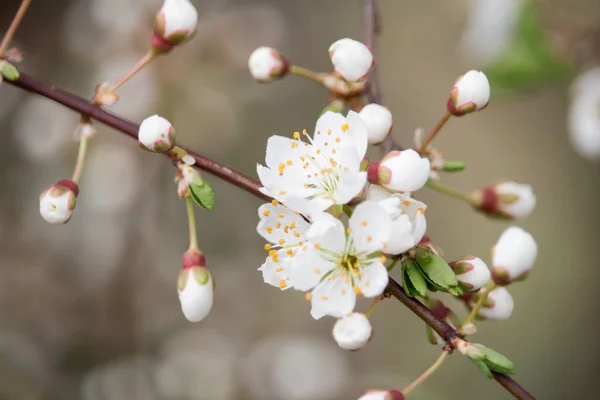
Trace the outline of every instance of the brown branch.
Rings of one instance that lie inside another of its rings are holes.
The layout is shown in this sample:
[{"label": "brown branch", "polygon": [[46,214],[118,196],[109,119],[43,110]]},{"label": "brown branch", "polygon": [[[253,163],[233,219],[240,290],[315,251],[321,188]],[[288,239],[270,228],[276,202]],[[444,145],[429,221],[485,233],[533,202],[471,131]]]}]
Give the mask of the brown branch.
[{"label": "brown branch", "polygon": [[[376,43],[377,37],[381,32],[380,16],[377,6],[377,0],[363,0],[363,13],[364,39],[365,43],[372,51],[374,58],[374,65],[368,77],[366,94],[369,101],[381,104],[382,100],[382,96],[379,83],[377,77],[375,65],[377,65],[378,55]],[[431,310],[415,299],[408,296],[400,285],[394,280],[390,278],[388,286],[386,290],[420,318],[446,340],[447,343],[450,347],[452,339],[460,337],[458,331],[442,320],[438,319]],[[534,400],[536,399],[514,380],[509,376],[501,373],[493,372],[494,379],[516,398],[523,400]],[[380,147],[381,157],[393,150],[400,150],[403,148],[395,143],[391,135],[388,135]]]}]

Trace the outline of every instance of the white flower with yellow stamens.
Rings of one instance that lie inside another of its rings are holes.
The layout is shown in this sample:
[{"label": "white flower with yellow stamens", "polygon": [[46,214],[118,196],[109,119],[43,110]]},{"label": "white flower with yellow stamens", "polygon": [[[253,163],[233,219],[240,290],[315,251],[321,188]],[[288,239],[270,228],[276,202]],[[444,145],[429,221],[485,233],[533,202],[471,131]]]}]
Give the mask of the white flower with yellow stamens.
[{"label": "white flower with yellow stamens", "polygon": [[302,246],[307,243],[306,232],[310,228],[310,224],[300,215],[292,211],[288,208],[280,204],[277,200],[273,200],[272,203],[263,204],[258,210],[260,221],[257,226],[257,231],[263,238],[269,242],[265,245],[265,249],[269,254],[264,263],[258,270],[262,271],[264,282],[280,288],[284,290],[292,287],[289,281],[290,271],[293,257],[302,251]]},{"label": "white flower with yellow stamens", "polygon": [[340,205],[348,203],[362,190],[366,182],[367,174],[360,171],[360,164],[367,150],[367,129],[361,117],[356,113],[351,111],[346,118],[339,113],[325,112],[317,122],[315,132],[312,138],[303,130],[303,135],[308,139],[308,143],[300,140],[301,134],[296,132],[293,139],[275,135],[268,139],[266,155],[266,167],[258,164],[257,171],[263,187],[262,192],[285,203],[289,208],[307,215],[318,214],[333,205]]},{"label": "white flower with yellow stamens", "polygon": [[312,305],[311,314],[315,320],[327,315],[339,318],[353,311],[357,295],[374,298],[384,292],[388,282],[388,273],[383,263],[385,259],[381,252],[387,247],[391,233],[391,221],[386,211],[375,202],[367,201],[358,205],[349,221],[349,228],[345,229],[341,221],[333,218],[325,218],[314,221],[306,233],[309,244],[303,244],[302,250],[295,255],[293,266],[290,271],[289,279],[294,288],[301,291],[311,291],[307,296]]}]

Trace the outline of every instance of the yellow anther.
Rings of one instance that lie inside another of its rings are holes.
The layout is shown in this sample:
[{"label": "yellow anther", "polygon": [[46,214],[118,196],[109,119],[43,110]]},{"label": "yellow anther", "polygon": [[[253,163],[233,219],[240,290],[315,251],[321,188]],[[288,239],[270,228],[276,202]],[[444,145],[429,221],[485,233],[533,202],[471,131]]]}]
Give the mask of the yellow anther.
[{"label": "yellow anther", "polygon": [[322,133],[319,131],[317,131],[316,135],[320,135]]},{"label": "yellow anther", "polygon": [[332,149],[332,154],[336,154],[337,152],[337,150],[336,149]]},{"label": "yellow anther", "polygon": [[357,295],[361,295],[362,293],[361,289],[357,286],[355,285],[353,288],[354,290]]},{"label": "yellow anther", "polygon": [[277,255],[277,250],[274,249],[269,251],[269,256],[271,256],[272,257]]},{"label": "yellow anther", "polygon": [[268,243],[264,245],[264,250],[269,251],[270,251],[272,245],[269,243]]},{"label": "yellow anther", "polygon": [[359,262],[356,262],[352,265],[354,269],[357,269],[361,266],[357,263]]},{"label": "yellow anther", "polygon": [[366,238],[367,242],[371,242],[373,240],[371,236],[367,236]]},{"label": "yellow anther", "polygon": [[306,301],[311,301],[312,297],[312,294],[310,293],[306,293],[305,296]]},{"label": "yellow anther", "polygon": [[272,233],[273,228],[271,227],[266,227],[265,229],[269,234]]},{"label": "yellow anther", "polygon": [[302,132],[303,135],[307,136],[308,135],[306,129],[303,129]]},{"label": "yellow anther", "polygon": [[349,226],[347,229],[346,227],[346,232],[347,234],[351,234],[352,230]]},{"label": "yellow anther", "polygon": [[317,268],[313,271],[317,274],[321,274],[321,273],[320,269]]},{"label": "yellow anther", "polygon": [[405,199],[402,203],[403,205],[408,207],[410,204],[410,202],[406,200]]},{"label": "yellow anther", "polygon": [[267,217],[269,216],[270,212],[270,210],[264,210],[263,213],[264,216]]},{"label": "yellow anther", "polygon": [[283,289],[286,287],[286,283],[285,280],[281,280],[279,284],[279,286],[282,290]]},{"label": "yellow anther", "polygon": [[380,259],[380,261],[382,264],[386,262],[387,260],[388,259],[384,256],[381,256]]},{"label": "yellow anther", "polygon": [[332,130],[329,129],[327,132],[328,135],[331,135],[332,134]]},{"label": "yellow anther", "polygon": [[342,142],[341,141],[341,138],[340,137],[336,137],[335,141],[338,143]]},{"label": "yellow anther", "polygon": [[298,132],[294,132],[293,136],[295,140],[296,139],[299,139],[300,137],[300,133]]},{"label": "yellow anther", "polygon": [[285,195],[286,193],[286,191],[282,190],[280,192],[279,190],[279,195]]},{"label": "yellow anther", "polygon": [[317,149],[316,152],[318,154],[320,154],[321,150],[319,149]]},{"label": "yellow anther", "polygon": [[322,297],[321,295],[321,299],[324,301],[327,301],[328,299],[328,297],[324,295]]},{"label": "yellow anther", "polygon": [[361,226],[366,227],[368,224],[369,223],[365,220],[364,220],[362,221],[361,222]]},{"label": "yellow anther", "polygon": [[286,165],[284,163],[280,163],[278,166],[278,169],[281,170],[285,169]]},{"label": "yellow anther", "polygon": [[285,233],[287,234],[289,231],[289,225],[285,225],[284,230]]},{"label": "yellow anther", "polygon": [[277,242],[281,245],[284,245],[285,244],[285,240],[283,239],[281,239]]},{"label": "yellow anther", "polygon": [[277,216],[278,218],[282,218],[285,216],[281,213],[278,213]]},{"label": "yellow anther", "polygon": [[278,200],[274,199],[271,201],[271,203],[273,206],[277,206],[279,204]]},{"label": "yellow anther", "polygon": [[419,214],[423,215],[425,214],[425,210],[422,208],[418,208],[417,211],[417,213],[421,213]]},{"label": "yellow anther", "polygon": [[292,142],[291,144],[291,148],[296,148],[298,145],[298,143],[296,142]]},{"label": "yellow anther", "polygon": [[281,223],[279,222],[277,222],[275,226],[277,229],[281,227]]},{"label": "yellow anther", "polygon": [[[296,237],[296,238],[300,237],[300,234],[296,231],[293,232],[294,237]],[[301,245],[301,242],[300,243]]]},{"label": "yellow anther", "polygon": [[320,250],[320,246],[321,247],[319,243],[315,243],[314,246],[314,248],[318,250],[319,248]]},{"label": "yellow anther", "polygon": [[292,221],[291,225],[290,223],[290,228],[293,229],[297,228],[296,227],[296,225],[295,221]]},{"label": "yellow anther", "polygon": [[291,160],[287,160],[286,163],[289,167],[290,166],[293,164]]},{"label": "yellow anther", "polygon": [[289,249],[286,251],[288,255],[292,256],[293,254],[293,250],[291,249]]},{"label": "yellow anther", "polygon": [[276,272],[282,272],[283,270],[283,268],[282,267],[278,267],[276,270]]},{"label": "yellow anther", "polygon": [[341,128],[343,132],[347,132],[349,128],[349,125],[347,124],[343,124]]}]

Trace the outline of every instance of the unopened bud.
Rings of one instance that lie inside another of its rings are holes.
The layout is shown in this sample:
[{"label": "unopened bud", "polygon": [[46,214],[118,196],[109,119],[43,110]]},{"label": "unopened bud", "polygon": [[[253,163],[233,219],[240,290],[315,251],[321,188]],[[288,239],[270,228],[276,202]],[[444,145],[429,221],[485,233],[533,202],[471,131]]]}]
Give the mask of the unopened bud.
[{"label": "unopened bud", "polygon": [[476,111],[480,110],[486,107],[490,98],[490,86],[486,75],[482,72],[474,70],[470,70],[464,75],[460,77],[455,83],[447,103],[447,108],[450,113],[456,116],[461,116]]},{"label": "unopened bud", "polygon": [[426,158],[422,158],[413,148],[401,151],[393,151],[387,154],[380,162],[372,163],[367,169],[369,182],[380,185],[389,191],[398,193],[411,192],[421,189],[428,180],[430,171],[430,161]]},{"label": "unopened bud", "polygon": [[182,267],[179,274],[178,285],[179,298],[182,311],[187,320],[191,322],[199,322],[205,319],[211,311],[213,305],[214,289],[214,283],[209,270],[205,264],[205,259],[203,255],[197,251],[184,254]]},{"label": "unopened bud", "polygon": [[395,390],[369,390],[362,396],[357,400],[404,400],[405,398],[403,394],[399,391]]},{"label": "unopened bud", "polygon": [[493,249],[492,260],[492,277],[495,283],[499,285],[506,285],[512,282],[525,279],[528,275],[534,264],[537,257],[537,244],[532,235],[521,228],[517,227],[508,227],[502,234]]},{"label": "unopened bud", "polygon": [[197,10],[189,0],[165,0],[162,7],[156,15],[155,19],[154,32],[152,40],[152,46],[155,51],[162,53],[166,53],[172,50],[173,47],[181,45],[187,42],[193,38],[197,32],[198,18]]},{"label": "unopened bud", "polygon": [[510,219],[521,218],[528,216],[534,210],[536,203],[536,197],[531,186],[525,184],[521,184],[511,181],[509,181],[477,190],[474,194],[476,201],[475,207],[486,214],[491,216]]},{"label": "unopened bud", "polygon": [[333,328],[333,336],[339,347],[348,350],[357,350],[363,347],[368,343],[372,336],[372,328],[368,319],[364,314],[355,312],[338,319]]},{"label": "unopened bud", "polygon": [[157,115],[154,115],[144,120],[140,126],[138,134],[138,143],[140,147],[148,151],[163,153],[172,149],[175,145],[175,129],[170,122],[166,119]]},{"label": "unopened bud", "polygon": [[392,113],[385,107],[375,103],[368,104],[362,108],[359,114],[363,120],[367,128],[368,142],[372,144],[379,144],[388,136],[393,126]]},{"label": "unopened bud", "polygon": [[78,184],[71,180],[61,180],[44,191],[40,196],[40,213],[44,220],[51,224],[62,224],[66,223],[71,219],[76,203],[76,198],[79,192]]},{"label": "unopened bud", "polygon": [[455,261],[449,263],[457,278],[461,287],[465,290],[470,291],[475,291],[486,285],[489,281],[491,277],[490,271],[484,261],[477,257],[469,256],[462,259]]},{"label": "unopened bud", "polygon": [[[505,287],[499,287],[489,292],[489,293],[483,307],[479,311],[477,316],[493,320],[503,320],[507,319],[511,316],[514,309],[514,301],[511,295]],[[469,303],[470,307],[473,307],[481,294],[475,294]]]},{"label": "unopened bud", "polygon": [[330,58],[336,72],[344,79],[349,82],[359,81],[365,77],[373,65],[373,56],[370,50],[362,43],[352,39],[347,38],[336,41],[332,44],[329,49]]},{"label": "unopened bud", "polygon": [[468,322],[461,327],[460,332],[464,335],[472,335],[476,333],[477,329],[475,324],[471,322]]},{"label": "unopened bud", "polygon": [[268,83],[282,78],[288,74],[290,66],[290,62],[275,49],[268,47],[258,47],[250,56],[248,62],[248,67],[253,78],[257,81],[263,83]]}]

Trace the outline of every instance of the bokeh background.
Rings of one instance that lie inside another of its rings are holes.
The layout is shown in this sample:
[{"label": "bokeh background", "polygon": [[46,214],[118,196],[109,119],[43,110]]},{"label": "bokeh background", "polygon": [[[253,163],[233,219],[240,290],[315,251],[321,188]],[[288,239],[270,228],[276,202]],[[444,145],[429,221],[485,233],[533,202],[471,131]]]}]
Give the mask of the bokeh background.
[{"label": "bokeh background", "polygon": [[[92,142],[74,217],[66,226],[47,226],[38,214],[38,195],[46,186],[71,175],[77,147],[72,135],[79,116],[56,104],[3,84],[0,88],[0,183],[3,187],[0,198],[0,399],[37,400],[338,400],[357,399],[367,388],[403,388],[434,361],[440,350],[426,342],[424,324],[395,300],[384,301],[372,315],[375,337],[365,349],[351,353],[338,349],[331,337],[332,319],[312,320],[303,294],[265,286],[257,269],[264,260],[263,242],[256,233],[258,199],[207,175],[218,196],[214,212],[198,212],[200,241],[217,283],[215,308],[209,318],[196,326],[183,319],[177,298],[176,279],[188,238],[184,204],[176,197],[172,166],[163,158],[140,151],[133,140],[103,127]],[[598,62],[597,41],[583,34],[600,22],[600,3],[595,0],[539,0],[553,41],[574,61],[575,70],[529,71],[529,79],[502,70],[492,82],[492,102],[484,112],[451,121],[436,142],[449,158],[467,161],[467,171],[443,178],[449,183],[468,190],[506,177],[534,185],[539,201],[535,213],[518,224],[533,233],[539,244],[539,260],[529,280],[510,288],[517,304],[511,320],[481,323],[474,339],[508,355],[517,365],[516,379],[540,399],[597,399],[598,350],[597,263],[600,170],[597,164],[579,157],[570,146],[565,122],[569,104],[569,81],[577,72]],[[362,38],[361,7],[359,0],[193,0],[202,18],[194,41],[163,58],[125,85],[114,111],[138,122],[155,112],[167,117],[177,126],[179,142],[254,177],[256,163],[263,161],[267,136],[311,128],[327,100],[326,91],[295,76],[270,85],[255,84],[247,70],[247,57],[259,45],[275,46],[294,62],[319,71],[331,70],[326,49],[341,37]],[[472,2],[461,0],[380,0],[383,33],[380,42],[379,74],[386,104],[394,114],[394,138],[410,146],[416,127],[430,129],[442,115],[449,90],[457,76],[471,68],[489,64],[501,27],[489,12],[470,43],[466,32],[473,27]],[[116,80],[146,51],[154,13],[161,0],[35,0],[14,42],[25,55],[21,70],[88,98],[97,83]],[[428,204],[429,233],[450,259],[471,253],[489,260],[489,250],[508,223],[488,220],[459,202],[424,189],[418,196]],[[483,377],[467,360],[457,354],[410,397],[416,399],[510,399],[498,384]],[[5,30],[18,6],[18,0],[1,0],[0,29]]]}]

